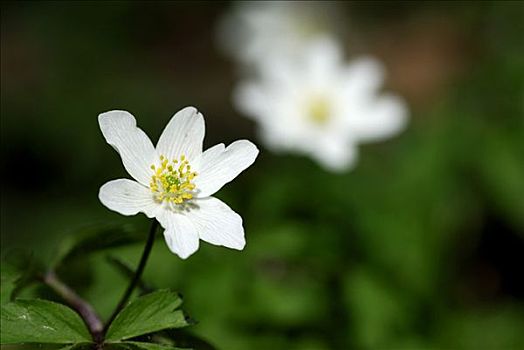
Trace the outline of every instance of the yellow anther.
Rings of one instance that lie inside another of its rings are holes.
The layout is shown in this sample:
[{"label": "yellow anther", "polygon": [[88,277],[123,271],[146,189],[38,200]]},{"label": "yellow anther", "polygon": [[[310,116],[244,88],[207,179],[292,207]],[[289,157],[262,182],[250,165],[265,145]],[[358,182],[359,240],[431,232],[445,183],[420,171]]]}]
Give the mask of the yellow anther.
[{"label": "yellow anther", "polygon": [[331,116],[332,112],[332,107],[329,102],[325,97],[320,96],[316,96],[308,102],[308,111],[307,111],[309,119],[315,123],[321,125],[326,124],[329,120]]},{"label": "yellow anther", "polygon": [[[160,202],[164,201],[175,204],[181,204],[188,200],[193,199],[194,195],[193,192],[196,187],[192,182],[197,175],[197,172],[191,172],[191,167],[185,155],[181,155],[179,160],[173,159],[170,163],[165,156],[161,155],[160,158],[160,166],[156,168],[154,164],[150,167],[155,171],[151,178],[150,184],[150,188],[154,195],[156,200]],[[178,163],[178,167],[173,166]]]}]

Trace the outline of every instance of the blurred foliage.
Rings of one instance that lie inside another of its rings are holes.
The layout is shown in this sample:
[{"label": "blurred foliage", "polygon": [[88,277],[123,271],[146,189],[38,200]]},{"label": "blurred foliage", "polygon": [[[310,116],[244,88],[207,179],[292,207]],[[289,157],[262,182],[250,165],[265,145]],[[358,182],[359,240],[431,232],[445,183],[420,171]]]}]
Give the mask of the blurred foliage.
[{"label": "blurred foliage", "polygon": [[[391,141],[362,147],[360,163],[353,172],[341,175],[327,174],[307,159],[262,152],[255,165],[217,195],[243,216],[248,244],[242,253],[202,243],[200,251],[185,262],[170,253],[162,239],[157,241],[144,276],[144,284],[181,290],[187,310],[198,322],[194,332],[221,349],[442,349],[518,349],[524,347],[524,283],[521,276],[524,263],[524,46],[524,6],[519,2],[401,2],[357,3],[344,4],[352,31],[346,41],[354,46],[352,51],[378,53],[392,73],[389,85],[405,95],[413,107],[409,130]],[[114,227],[124,224],[146,237],[148,223],[144,215],[126,219],[105,209],[97,200],[98,187],[109,179],[127,176],[116,153],[103,141],[95,117],[104,110],[123,108],[133,112],[148,135],[158,136],[171,114],[188,104],[197,105],[206,117],[206,145],[242,138],[255,139],[251,122],[232,111],[229,100],[236,69],[214,49],[213,33],[216,20],[230,5],[221,3],[88,3],[3,2],[1,16],[1,156],[3,172],[1,207],[2,256],[21,249],[31,251],[42,261],[50,261],[61,242],[84,231],[92,223],[111,222]],[[106,259],[108,255],[132,267],[137,263],[142,246],[138,243],[124,247],[108,239],[102,252],[74,255],[60,270],[61,275],[107,319],[126,286],[127,276]],[[431,54],[439,63],[418,62],[421,42],[440,43]],[[23,294],[50,296],[50,291],[34,286]],[[4,301],[4,278],[10,283],[9,267],[2,263],[2,297]],[[393,34],[423,33],[420,38]]]}]

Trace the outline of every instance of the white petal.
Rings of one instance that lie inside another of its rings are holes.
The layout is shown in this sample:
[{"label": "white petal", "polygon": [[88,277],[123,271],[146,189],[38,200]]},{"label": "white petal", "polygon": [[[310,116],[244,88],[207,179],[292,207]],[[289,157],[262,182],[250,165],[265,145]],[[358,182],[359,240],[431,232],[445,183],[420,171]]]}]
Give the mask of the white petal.
[{"label": "white petal", "polygon": [[351,128],[353,136],[360,141],[382,140],[403,130],[406,124],[408,112],[405,103],[399,98],[393,95],[385,95],[371,102],[369,108],[362,111],[359,118],[351,118]]},{"label": "white petal", "polygon": [[237,140],[224,149],[222,145],[218,145],[209,149],[203,153],[199,161],[199,165],[198,174],[195,178],[194,182],[198,192],[197,197],[202,198],[209,196],[218,191],[224,185],[232,180],[241,172],[251,165],[256,158],[259,152],[256,146],[248,140]]},{"label": "white petal", "polygon": [[381,62],[372,57],[362,57],[353,61],[348,65],[346,69],[341,71],[339,75],[340,83],[340,87],[347,99],[360,98],[376,92],[384,82],[385,70]]},{"label": "white petal", "polygon": [[151,172],[150,167],[156,159],[156,152],[153,145],[147,135],[140,129],[136,125],[136,120],[129,112],[116,110],[100,114],[98,119],[101,130],[107,142],[117,150],[121,157],[125,168],[132,177],[142,184],[147,186],[151,178]]},{"label": "white petal", "polygon": [[196,227],[199,237],[203,240],[214,245],[223,246],[234,249],[242,250],[245,245],[244,230],[242,226],[242,218],[224,203],[218,199],[213,197],[209,197],[204,199],[199,199],[195,201],[197,208],[191,209],[187,214],[188,217]]},{"label": "white petal", "polygon": [[348,143],[329,138],[323,139],[312,156],[323,166],[328,170],[334,172],[339,172],[346,171],[352,168],[356,163],[358,155],[356,146]]},{"label": "white petal", "polygon": [[176,213],[167,208],[163,208],[161,213],[157,217],[157,219],[164,228],[164,237],[170,250],[184,260],[198,250],[199,246],[199,237],[196,228],[185,214]]},{"label": "white petal", "polygon": [[202,155],[200,162],[202,162],[202,159],[214,159],[218,157],[224,152],[226,148],[224,144],[222,143],[221,143],[207,149]]},{"label": "white petal", "polygon": [[159,204],[155,202],[152,193],[150,189],[134,181],[126,179],[117,179],[105,183],[100,189],[99,194],[99,198],[103,205],[112,210],[124,215],[128,216],[137,214],[139,212],[144,212],[149,218],[154,217],[160,208]]},{"label": "white petal", "polygon": [[305,55],[307,74],[311,75],[312,82],[325,86],[333,83],[332,80],[336,75],[339,68],[339,65],[342,60],[342,49],[337,41],[330,37],[326,36],[320,36],[311,41],[305,51]]},{"label": "white petal", "polygon": [[201,155],[203,142],[205,131],[205,126],[202,114],[198,112],[196,108],[192,107],[186,107],[175,114],[171,119],[163,131],[157,144],[157,153],[166,157],[170,160],[175,159],[179,159],[183,154],[190,162]]}]

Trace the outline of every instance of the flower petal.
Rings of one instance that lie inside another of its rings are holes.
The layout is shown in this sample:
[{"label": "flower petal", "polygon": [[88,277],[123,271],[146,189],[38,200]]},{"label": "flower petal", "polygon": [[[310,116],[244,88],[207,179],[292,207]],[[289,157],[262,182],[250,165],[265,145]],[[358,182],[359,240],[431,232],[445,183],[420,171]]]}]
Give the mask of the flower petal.
[{"label": "flower petal", "polygon": [[355,114],[355,118],[350,120],[351,128],[353,136],[356,140],[364,142],[367,141],[379,141],[397,133],[404,129],[407,122],[407,118],[408,114],[407,107],[403,100],[396,96],[389,94],[380,97],[371,102],[369,107],[363,109],[362,113]]},{"label": "flower petal", "polygon": [[376,92],[384,82],[385,76],[385,69],[381,62],[370,56],[364,56],[354,60],[339,73],[340,84],[340,88],[345,96],[345,99],[360,99]]},{"label": "flower petal", "polygon": [[313,153],[312,156],[329,171],[338,172],[346,171],[352,168],[357,163],[358,154],[356,146],[349,143],[331,138],[325,138],[318,143],[318,146]]},{"label": "flower petal", "polygon": [[122,159],[124,167],[131,176],[143,185],[148,185],[151,177],[151,173],[150,166],[156,158],[156,152],[153,145],[147,135],[140,129],[136,125],[136,121],[132,114],[126,111],[113,110],[99,115],[98,118],[100,128],[108,144],[114,147],[120,155]]},{"label": "flower petal", "polygon": [[190,162],[202,154],[202,148],[205,131],[205,126],[202,114],[198,112],[196,108],[192,107],[186,107],[175,114],[171,119],[163,131],[157,144],[157,153],[166,157],[170,160],[175,159],[179,159],[181,155],[185,155]]},{"label": "flower petal", "polygon": [[234,249],[242,250],[245,245],[244,230],[242,226],[242,218],[228,206],[217,198],[209,197],[208,198],[196,200],[195,203],[199,208],[191,209],[187,214],[188,217],[196,227],[199,237],[203,240],[214,245],[223,246]]},{"label": "flower petal", "polygon": [[305,70],[307,71],[312,83],[318,86],[327,87],[333,83],[333,78],[337,77],[339,66],[342,60],[342,49],[337,41],[330,37],[326,36],[321,36],[311,40],[304,53],[305,65]]},{"label": "flower petal", "polygon": [[189,218],[182,214],[173,212],[170,209],[164,208],[161,213],[156,218],[165,229],[164,236],[169,249],[184,260],[198,250],[199,246],[199,237],[196,228],[192,223]]},{"label": "flower petal", "polygon": [[198,191],[197,197],[200,198],[208,197],[216,192],[224,185],[232,180],[241,172],[251,165],[256,158],[259,152],[256,146],[248,140],[239,140],[234,142],[224,149],[223,146],[218,145],[205,151],[199,161],[198,175],[195,178],[194,182]]},{"label": "flower petal", "polygon": [[99,195],[100,200],[106,207],[123,215],[135,215],[139,212],[143,212],[150,218],[154,217],[160,208],[159,204],[155,202],[152,193],[150,189],[134,181],[127,179],[118,179],[107,182],[100,188]]}]

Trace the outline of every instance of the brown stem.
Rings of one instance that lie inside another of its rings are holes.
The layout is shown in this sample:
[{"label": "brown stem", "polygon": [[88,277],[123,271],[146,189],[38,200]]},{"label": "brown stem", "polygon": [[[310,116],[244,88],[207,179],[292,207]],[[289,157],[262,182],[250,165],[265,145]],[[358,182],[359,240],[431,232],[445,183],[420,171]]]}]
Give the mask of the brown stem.
[{"label": "brown stem", "polygon": [[103,328],[103,324],[93,308],[90,304],[79,296],[68,286],[58,278],[54,271],[48,271],[43,277],[43,282],[52,289],[66,301],[81,317],[84,321],[95,343],[101,342]]},{"label": "brown stem", "polygon": [[157,221],[153,220],[149,235],[136,271],[129,285],[119,303],[106,324],[104,325],[92,306],[75,293],[72,289],[59,279],[55,272],[51,270],[41,277],[44,283],[48,286],[64,299],[81,317],[86,325],[95,343],[95,349],[99,350],[103,349],[103,345],[105,334],[107,330],[119,312],[126,304],[133,291],[140,282],[141,276],[146,264],[154,242],[155,235],[158,225]]}]

